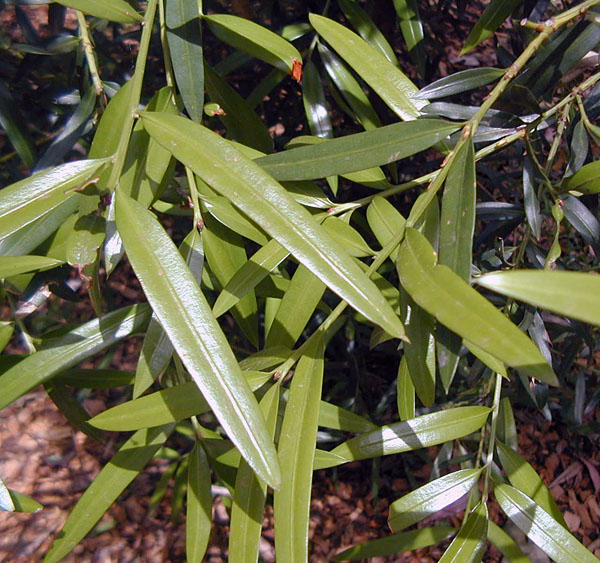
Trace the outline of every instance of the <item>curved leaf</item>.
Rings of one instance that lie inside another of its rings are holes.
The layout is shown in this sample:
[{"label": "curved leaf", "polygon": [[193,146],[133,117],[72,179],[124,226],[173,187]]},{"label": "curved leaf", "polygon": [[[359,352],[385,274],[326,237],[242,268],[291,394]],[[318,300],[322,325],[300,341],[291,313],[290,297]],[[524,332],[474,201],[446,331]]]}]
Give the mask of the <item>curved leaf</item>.
[{"label": "curved leaf", "polygon": [[61,561],[88,533],[112,504],[145,466],[164,443],[172,430],[173,426],[165,426],[137,432],[127,440],[109,462],[103,468],[80,498],[75,507],[70,513],[63,527],[59,536],[54,542],[44,560],[45,563],[53,563]]},{"label": "curved leaf", "polygon": [[488,84],[500,78],[505,74],[506,70],[487,67],[478,68],[461,71],[440,79],[426,86],[413,95],[413,99],[433,99],[440,98],[468,91]]},{"label": "curved leaf", "polygon": [[487,534],[489,542],[497,548],[507,559],[509,563],[530,563],[531,560],[524,554],[515,540],[500,527],[490,520],[488,523],[488,527]]},{"label": "curved leaf", "polygon": [[173,243],[151,212],[124,194],[117,192],[116,215],[117,228],[121,236],[129,259],[155,313],[179,356],[232,441],[261,478],[277,489],[280,479],[279,468],[274,446],[268,437],[258,405],[241,373],[238,363],[192,274]]},{"label": "curved leaf", "polygon": [[0,398],[0,409],[4,407],[39,384],[49,380],[60,372],[72,367],[113,344],[139,331],[149,321],[150,309],[144,304],[116,310],[99,319],[95,319],[84,324],[61,337],[44,343],[44,347],[5,372],[0,377],[0,387],[2,391]]},{"label": "curved leaf", "polygon": [[427,105],[427,101],[413,100],[412,96],[417,90],[416,86],[393,64],[383,55],[354,33],[342,25],[328,18],[310,13],[309,18],[311,24],[315,29],[331,46],[384,101],[400,118],[406,121],[416,119],[420,114],[420,109]]},{"label": "curved leaf", "polygon": [[38,270],[45,270],[53,268],[64,263],[63,261],[41,256],[27,255],[29,256],[14,256],[0,257],[0,279],[2,279]]},{"label": "curved leaf", "polygon": [[101,3],[94,0],[54,0],[58,3],[70,8],[81,11],[92,16],[111,21],[123,23],[133,23],[143,21],[143,17],[133,9],[131,5],[124,0],[103,0]]},{"label": "curved leaf", "polygon": [[393,531],[399,531],[441,510],[464,496],[476,485],[482,469],[464,469],[441,477],[409,493],[391,504],[388,524]]},{"label": "curved leaf", "polygon": [[206,551],[210,537],[212,525],[212,510],[213,500],[211,492],[211,471],[206,454],[200,441],[196,441],[189,457],[189,464],[187,468],[187,497],[186,520],[186,556],[189,561],[201,561]]},{"label": "curved leaf", "polygon": [[9,90],[0,81],[0,125],[5,132],[12,145],[24,164],[31,170],[35,164],[36,154],[35,146],[26,126],[26,122],[21,114],[20,110]]},{"label": "curved leaf", "polygon": [[479,563],[482,559],[485,549],[487,535],[488,521],[488,515],[487,504],[480,502],[470,513],[460,529],[457,535],[453,540],[440,559],[440,563]]},{"label": "curved leaf", "polygon": [[494,291],[557,313],[569,317],[596,325],[600,325],[600,303],[596,297],[600,288],[600,277],[592,273],[588,274],[579,272],[525,270],[495,272],[483,275],[474,280],[480,285]]},{"label": "curved leaf", "polygon": [[429,243],[418,231],[412,228],[407,228],[405,238],[401,248],[398,260],[401,280],[403,286],[417,303],[447,327],[505,363],[547,383],[554,385],[558,383],[555,374],[535,345],[522,332],[488,301],[445,265],[435,266],[436,255]]},{"label": "curved leaf", "polygon": [[474,406],[456,408],[424,415],[402,422],[386,425],[353,438],[333,449],[331,453],[345,458],[349,460],[357,460],[414,450],[442,443],[465,436],[479,429],[487,419],[490,409],[486,407]]},{"label": "curved leaf", "polygon": [[494,487],[494,494],[500,506],[511,521],[550,557],[557,561],[565,561],[583,563],[597,562],[597,558],[589,551],[568,531],[564,528],[545,511],[526,495],[513,487],[503,484],[499,484]]},{"label": "curved leaf", "polygon": [[203,16],[212,32],[222,41],[236,48],[270,64],[282,70],[286,70],[293,78],[299,81],[302,75],[302,56],[294,46],[283,38],[264,27],[244,18],[226,14],[216,14]]},{"label": "curved leaf", "polygon": [[142,118],[149,133],[173,152],[174,156],[187,165],[214,189],[231,200],[233,204],[262,227],[267,232],[351,306],[396,337],[403,337],[404,331],[400,321],[374,284],[360,269],[341,247],[328,237],[325,231],[304,208],[294,201],[284,188],[252,161],[246,158],[226,141],[208,129],[180,117],[143,113]]},{"label": "curved leaf", "polygon": [[423,119],[416,121],[392,124],[373,130],[324,141],[314,145],[300,147],[259,158],[254,161],[277,180],[306,180],[359,171],[377,166],[391,163],[429,148],[459,128],[456,124],[434,119]]},{"label": "curved leaf", "polygon": [[345,550],[333,557],[331,561],[336,561],[361,560],[372,557],[383,557],[391,555],[398,554],[411,550],[415,550],[441,543],[453,533],[456,529],[448,526],[435,526],[402,533],[366,542]]}]

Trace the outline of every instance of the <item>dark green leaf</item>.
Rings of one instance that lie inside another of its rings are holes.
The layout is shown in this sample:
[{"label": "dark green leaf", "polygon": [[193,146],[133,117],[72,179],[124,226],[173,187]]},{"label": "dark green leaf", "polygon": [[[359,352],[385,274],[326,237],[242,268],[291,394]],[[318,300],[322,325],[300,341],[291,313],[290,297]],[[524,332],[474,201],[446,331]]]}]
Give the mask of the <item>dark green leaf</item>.
[{"label": "dark green leaf", "polygon": [[441,98],[465,92],[488,84],[500,78],[506,71],[503,69],[480,67],[480,68],[464,70],[438,80],[426,86],[413,95],[413,99],[432,99]]},{"label": "dark green leaf", "polygon": [[211,492],[211,471],[206,454],[200,442],[196,441],[189,457],[189,464],[187,468],[187,498],[186,521],[186,556],[189,561],[202,561],[210,538],[212,522],[212,510],[213,500]]},{"label": "dark green leaf", "polygon": [[23,162],[28,168],[32,169],[36,159],[36,150],[28,130],[25,126],[26,122],[23,118],[19,109],[9,90],[0,82],[0,125],[4,130],[15,150]]}]

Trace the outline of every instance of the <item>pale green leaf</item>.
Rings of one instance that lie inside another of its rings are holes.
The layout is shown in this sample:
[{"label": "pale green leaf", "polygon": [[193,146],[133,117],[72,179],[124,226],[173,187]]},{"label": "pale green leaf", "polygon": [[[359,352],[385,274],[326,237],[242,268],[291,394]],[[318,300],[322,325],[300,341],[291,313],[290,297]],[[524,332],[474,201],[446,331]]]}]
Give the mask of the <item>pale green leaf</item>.
[{"label": "pale green leaf", "polygon": [[450,409],[424,415],[402,422],[386,425],[351,439],[334,448],[332,453],[350,460],[364,459],[419,449],[442,443],[465,436],[479,429],[487,419],[490,409],[486,407],[473,406]]},{"label": "pale green leaf", "polygon": [[407,228],[405,238],[401,248],[398,260],[402,285],[418,304],[451,330],[470,341],[495,357],[531,376],[553,385],[557,384],[556,376],[533,342],[529,339],[495,307],[446,266],[442,265],[435,265],[436,255],[429,243],[419,232],[412,228]]},{"label": "pale green leaf", "polygon": [[511,521],[550,557],[556,561],[565,561],[581,563],[588,563],[597,562],[597,558],[589,551],[568,531],[524,493],[508,485],[500,484],[494,487],[494,494],[500,506]]},{"label": "pale green leaf", "polygon": [[479,563],[482,559],[485,549],[487,536],[488,520],[488,512],[486,503],[480,502],[470,513],[460,529],[457,535],[453,540],[440,559],[440,563]]},{"label": "pale green leaf", "polygon": [[258,405],[242,375],[232,351],[195,279],[172,241],[151,212],[127,196],[117,191],[116,221],[129,259],[155,313],[179,356],[232,441],[261,477],[276,488],[279,484],[279,468],[274,446],[268,438]]},{"label": "pale green leaf", "polygon": [[441,477],[409,493],[391,504],[388,524],[393,531],[399,531],[426,518],[458,500],[470,491],[477,483],[482,469],[464,469]]},{"label": "pale green leaf", "polygon": [[50,269],[59,266],[65,262],[42,256],[29,255],[27,256],[12,256],[0,257],[0,279],[2,279],[22,274],[39,270],[41,271]]},{"label": "pale green leaf", "polygon": [[186,554],[188,561],[202,561],[210,538],[212,523],[212,508],[213,500],[211,492],[211,471],[206,454],[200,442],[196,441],[189,457],[189,463],[187,469],[187,497],[186,520]]},{"label": "pale green leaf", "polygon": [[54,0],[58,3],[73,9],[81,11],[92,16],[111,21],[123,23],[133,23],[143,21],[143,17],[125,0],[103,0],[101,3],[94,0]]}]

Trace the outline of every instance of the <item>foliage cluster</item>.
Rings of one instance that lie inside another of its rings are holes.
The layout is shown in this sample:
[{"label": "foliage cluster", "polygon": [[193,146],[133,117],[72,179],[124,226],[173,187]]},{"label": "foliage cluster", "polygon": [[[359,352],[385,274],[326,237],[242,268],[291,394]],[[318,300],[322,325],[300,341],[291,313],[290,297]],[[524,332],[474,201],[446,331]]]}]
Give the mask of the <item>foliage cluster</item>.
[{"label": "foliage cluster", "polygon": [[[418,11],[430,13],[433,3],[338,0],[311,3],[311,13],[288,2],[234,2],[235,16],[213,1],[58,0],[49,6],[51,37],[41,38],[19,5],[16,12],[25,43],[2,39],[18,78],[36,75],[38,109],[19,108],[16,91],[0,83],[0,121],[9,142],[3,148],[5,186],[0,192],[0,290],[11,316],[0,323],[0,351],[18,334],[29,353],[0,355],[0,409],[41,385],[72,424],[95,440],[104,440],[107,431],[132,432],[77,503],[45,560],[58,562],[76,546],[150,460],[157,455],[173,461],[166,474],[186,496],[187,559],[201,561],[211,532],[211,484],[216,480],[231,491],[230,561],[256,561],[265,501],[274,504],[277,561],[307,561],[310,496],[314,470],[441,446],[429,482],[396,500],[388,513],[391,536],[355,547],[337,556],[341,560],[393,554],[451,540],[441,561],[481,561],[489,540],[511,561],[527,561],[516,542],[488,516],[487,502],[493,497],[510,520],[557,562],[597,560],[568,530],[561,513],[541,479],[519,453],[513,402],[523,405],[522,393],[549,418],[558,416],[591,442],[598,432],[594,419],[593,325],[600,324],[599,278],[593,275],[600,246],[600,225],[596,217],[600,165],[594,158],[600,138],[600,73],[588,62],[600,42],[600,1],[491,0],[462,46],[466,54],[494,34],[508,20],[493,51],[498,65],[473,67],[436,80],[434,62],[446,46]],[[68,312],[55,323],[39,322],[49,295],[74,300],[72,271],[86,282],[95,318],[80,325]],[[82,369],[80,364],[140,333],[144,338],[135,373],[110,368]],[[104,284],[126,256],[148,302],[114,308]],[[282,87],[300,92],[284,122],[288,136],[303,118],[302,134],[279,147],[264,119],[280,110]],[[91,418],[81,404],[81,389],[125,388],[124,402]],[[442,526],[405,530],[468,494],[461,529]],[[400,59],[376,21],[379,12],[392,13],[407,56]],[[0,483],[0,501],[4,510],[37,510],[40,505]],[[136,62],[129,76],[119,72],[115,44],[136,43]],[[393,367],[392,388],[374,387],[367,374],[375,361]],[[42,139],[33,116],[54,119],[52,140]],[[236,73],[256,73],[252,91],[240,90]],[[172,450],[168,439],[175,433],[186,438],[187,451]],[[470,2],[440,2],[451,16]],[[560,408],[547,400],[553,386],[560,386]],[[574,358],[587,360],[590,370],[573,371]],[[65,16],[75,14],[76,33],[64,28]],[[40,4],[39,0],[16,0],[10,4]]]}]

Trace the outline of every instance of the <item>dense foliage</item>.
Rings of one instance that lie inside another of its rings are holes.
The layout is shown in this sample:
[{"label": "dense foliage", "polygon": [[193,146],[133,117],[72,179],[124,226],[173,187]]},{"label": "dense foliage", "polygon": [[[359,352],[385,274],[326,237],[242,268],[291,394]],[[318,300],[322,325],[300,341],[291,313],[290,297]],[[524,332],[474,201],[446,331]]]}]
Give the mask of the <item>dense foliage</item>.
[{"label": "dense foliage", "polygon": [[[519,453],[513,407],[535,406],[592,444],[599,434],[594,412],[599,396],[593,362],[600,308],[597,266],[600,238],[597,210],[600,95],[596,48],[600,42],[600,1],[492,0],[478,16],[461,49],[467,68],[440,78],[452,40],[436,34],[428,19],[432,14],[462,22],[471,2],[396,1],[232,2],[233,13],[218,2],[186,0],[58,0],[49,6],[47,35],[41,36],[19,5],[15,14],[25,41],[14,42],[4,33],[6,84],[0,84],[0,121],[5,133],[0,210],[0,295],[10,316],[0,324],[0,409],[41,385],[71,423],[93,439],[104,440],[106,431],[132,432],[77,503],[45,560],[58,562],[76,546],[154,456],[168,457],[180,491],[186,486],[187,560],[201,561],[210,537],[213,481],[231,490],[230,561],[256,561],[265,501],[274,506],[276,560],[307,561],[312,471],[384,456],[407,456],[424,447],[440,445],[429,482],[393,502],[389,515],[390,537],[353,547],[340,560],[393,554],[450,540],[441,561],[481,561],[489,540],[511,561],[527,561],[514,539],[487,516],[492,498],[512,522],[555,561],[597,560],[570,532],[545,484]],[[144,335],[135,373],[108,368],[82,369],[87,360],[110,356],[123,340]],[[121,389],[122,403],[92,418],[81,405],[81,389]],[[436,526],[403,531],[468,494],[462,527]],[[125,305],[108,290],[108,276],[135,274],[147,301]],[[2,509],[32,511],[41,506],[0,482]],[[83,324],[67,304],[83,281],[95,316]],[[133,67],[126,51],[136,51]]]}]

